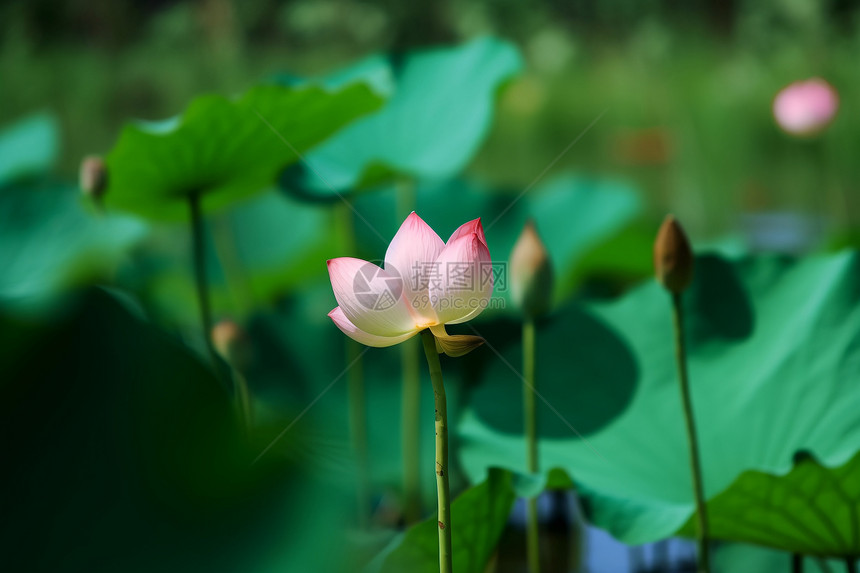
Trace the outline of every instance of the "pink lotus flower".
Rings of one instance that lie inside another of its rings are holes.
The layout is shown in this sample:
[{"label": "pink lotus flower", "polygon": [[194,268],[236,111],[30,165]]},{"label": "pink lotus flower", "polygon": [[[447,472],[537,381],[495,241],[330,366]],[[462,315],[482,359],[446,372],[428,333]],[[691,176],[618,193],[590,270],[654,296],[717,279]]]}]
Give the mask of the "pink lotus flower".
[{"label": "pink lotus flower", "polygon": [[461,225],[445,243],[414,211],[406,219],[389,245],[382,268],[364,260],[346,257],[328,260],[328,269],[333,291],[338,304],[328,315],[339,329],[357,342],[374,347],[385,347],[400,343],[429,327],[441,351],[453,356],[464,354],[483,342],[479,337],[447,335],[444,325],[462,323],[476,317],[487,305],[493,290],[493,277],[490,255],[479,218]]},{"label": "pink lotus flower", "polygon": [[834,88],[821,78],[813,78],[806,81],[794,82],[780,91],[775,98],[773,105],[773,112],[777,123],[787,133],[800,136],[808,136],[816,134],[826,127],[836,114],[839,104],[838,96]]}]

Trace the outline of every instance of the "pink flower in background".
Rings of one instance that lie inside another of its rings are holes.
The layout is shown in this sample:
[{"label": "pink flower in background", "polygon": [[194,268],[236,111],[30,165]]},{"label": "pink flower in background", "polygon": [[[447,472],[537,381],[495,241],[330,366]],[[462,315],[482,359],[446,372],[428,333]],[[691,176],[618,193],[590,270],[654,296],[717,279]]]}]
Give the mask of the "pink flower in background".
[{"label": "pink flower in background", "polygon": [[813,135],[819,132],[827,126],[836,114],[839,103],[837,92],[829,83],[819,78],[813,78],[806,81],[795,82],[782,89],[776,96],[773,106],[773,112],[777,123],[784,131],[792,135],[805,136]]},{"label": "pink flower in background", "polygon": [[455,356],[469,351],[483,340],[476,337],[447,335],[444,325],[466,322],[479,314],[488,304],[493,291],[492,262],[479,218],[461,225],[445,243],[414,211],[404,222],[388,247],[383,267],[356,258],[344,257],[328,260],[328,268],[332,287],[338,306],[328,314],[339,329],[354,340],[368,346],[385,347],[400,343],[429,327],[440,348],[449,355]]}]

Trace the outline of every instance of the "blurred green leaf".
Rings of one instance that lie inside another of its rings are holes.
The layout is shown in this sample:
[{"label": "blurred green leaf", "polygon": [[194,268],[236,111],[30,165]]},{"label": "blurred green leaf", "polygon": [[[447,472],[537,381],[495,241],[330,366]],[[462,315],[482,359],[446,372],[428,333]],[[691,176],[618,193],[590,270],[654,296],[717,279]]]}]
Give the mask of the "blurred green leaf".
[{"label": "blurred green leaf", "polygon": [[0,303],[39,304],[68,286],[94,278],[102,278],[114,268],[126,251],[143,237],[147,230],[144,223],[136,219],[120,216],[99,216],[85,209],[79,192],[74,186],[43,179],[8,185],[0,190],[0,258],[3,262],[3,271],[0,275]]},{"label": "blurred green leaf", "polygon": [[[784,498],[784,509],[806,525],[788,537],[766,532],[785,532],[767,498],[744,491],[750,478],[738,478],[750,469],[780,477],[790,472],[796,451],[810,452],[825,468],[836,468],[855,456],[860,438],[855,405],[860,399],[860,386],[852,383],[860,361],[860,261],[854,252],[797,261],[785,258],[747,258],[733,263],[711,255],[698,258],[696,280],[684,299],[688,320],[687,336],[693,401],[699,430],[706,497],[715,504],[715,515],[736,524],[717,527],[714,531],[731,538],[820,553],[859,551],[857,535],[848,526],[851,508],[830,516],[840,534],[823,533],[810,517],[821,503],[835,509],[838,499],[856,500],[856,488],[840,491],[841,469],[817,474],[818,495]],[[561,468],[574,478],[593,522],[625,542],[636,544],[664,538],[683,530],[694,511],[684,430],[674,362],[670,305],[667,293],[652,281],[615,302],[565,310],[538,327],[538,389],[551,406],[539,404],[542,469]],[[514,371],[521,365],[518,328],[486,329],[483,333],[512,366],[495,359],[483,370],[481,385],[469,396],[469,408],[460,427],[464,467],[474,480],[488,467],[501,466],[523,472],[525,458],[519,411],[521,379]],[[743,514],[761,516],[769,528],[756,533],[742,527]],[[786,482],[773,477],[782,489],[796,483],[793,473]]]},{"label": "blurred green leaf", "polygon": [[[201,569],[215,572],[344,571],[344,556],[325,549],[344,542],[346,522],[342,493],[327,483],[308,480],[306,472],[282,455],[272,455],[253,463],[269,440],[248,442],[236,423],[229,397],[201,360],[164,333],[128,313],[121,304],[102,291],[91,290],[51,324],[25,325],[0,317],[4,333],[17,341],[23,333],[29,342],[11,352],[0,348],[0,426],[4,435],[3,516],[9,525],[0,539],[0,567],[8,571],[175,572]],[[296,448],[293,434],[279,440],[280,452]]]},{"label": "blurred green leaf", "polygon": [[[453,564],[456,571],[463,573],[483,573],[505,526],[513,504],[514,496],[511,473],[501,470],[492,470],[484,482],[471,488],[452,501],[451,515]],[[407,530],[405,534],[395,539],[392,545],[383,552],[381,563],[368,569],[376,573],[400,573],[406,571],[417,573],[433,573],[439,570],[438,522],[436,514]]]},{"label": "blurred green leaf", "polygon": [[18,121],[0,131],[0,184],[4,184],[19,177],[46,172],[54,163],[58,154],[59,142],[58,124],[54,116],[47,114],[37,114]]},{"label": "blurred green leaf", "polygon": [[108,207],[126,210],[154,219],[175,220],[188,218],[188,197],[196,192],[203,195],[202,203],[205,211],[213,211],[262,191],[271,185],[282,168],[299,160],[299,156],[353,120],[379,107],[383,101],[365,85],[354,84],[338,91],[330,91],[316,87],[293,88],[274,86],[257,86],[234,101],[218,95],[205,95],[193,100],[181,118],[155,128],[140,124],[126,126],[112,151],[108,154],[109,186],[105,198]]},{"label": "blurred green leaf", "polygon": [[[398,172],[416,178],[445,178],[455,175],[470,161],[489,130],[493,115],[496,94],[502,84],[520,72],[523,64],[519,52],[512,44],[487,36],[456,47],[431,49],[386,57],[374,55],[345,70],[341,70],[319,81],[325,85],[340,85],[356,79],[365,79],[385,90],[393,77],[392,95],[380,111],[356,122],[307,155],[307,165],[297,166],[292,176],[287,178],[286,186],[329,197],[333,189],[341,192],[378,183]],[[281,78],[281,82],[294,83],[295,79]]]},{"label": "blurred green leaf", "polygon": [[[717,545],[714,552],[714,570],[718,573],[798,573],[792,567],[792,554],[762,547],[737,543]],[[806,573],[842,573],[845,569],[845,564],[839,560],[826,560],[822,558],[804,556],[801,572]]]}]

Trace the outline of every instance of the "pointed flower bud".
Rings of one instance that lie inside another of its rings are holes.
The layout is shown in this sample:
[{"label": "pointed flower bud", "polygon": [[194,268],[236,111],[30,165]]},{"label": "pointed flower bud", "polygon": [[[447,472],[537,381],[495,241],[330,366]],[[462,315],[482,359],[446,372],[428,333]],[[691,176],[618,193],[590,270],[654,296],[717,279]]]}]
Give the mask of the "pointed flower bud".
[{"label": "pointed flower bud", "polygon": [[549,256],[544,244],[538,234],[533,221],[529,220],[523,229],[512,251],[510,261],[510,281],[513,300],[526,316],[535,317],[548,312],[552,304],[553,273]]},{"label": "pointed flower bud", "polygon": [[232,366],[240,371],[245,370],[249,365],[251,361],[251,349],[250,342],[246,333],[238,324],[230,320],[222,320],[212,328],[212,342],[217,352]]},{"label": "pointed flower bud", "polygon": [[808,80],[795,82],[782,89],[774,99],[773,108],[774,117],[779,127],[789,134],[802,137],[814,136],[821,132],[833,119],[839,107],[839,99],[836,90],[827,82],[820,78],[813,78]]},{"label": "pointed flower bud", "polygon": [[79,181],[81,190],[84,195],[97,200],[103,196],[106,190],[108,174],[105,162],[100,156],[92,156],[85,157],[81,164],[79,175]]},{"label": "pointed flower bud", "polygon": [[667,215],[660,228],[654,244],[654,262],[656,278],[667,290],[675,294],[683,292],[689,285],[693,277],[694,257],[690,244],[682,227],[672,215]]}]

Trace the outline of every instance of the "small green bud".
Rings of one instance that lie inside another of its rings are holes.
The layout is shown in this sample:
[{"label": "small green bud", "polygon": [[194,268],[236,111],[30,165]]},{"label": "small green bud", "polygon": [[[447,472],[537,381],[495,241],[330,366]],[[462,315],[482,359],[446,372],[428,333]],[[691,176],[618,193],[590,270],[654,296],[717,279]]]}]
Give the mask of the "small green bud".
[{"label": "small green bud", "polygon": [[654,244],[654,263],[656,278],[660,284],[669,291],[675,294],[683,293],[692,281],[694,268],[694,256],[688,239],[682,227],[672,215],[667,215],[660,228]]},{"label": "small green bud", "polygon": [[527,317],[537,317],[549,311],[552,305],[553,277],[553,271],[549,256],[544,244],[538,234],[533,221],[529,220],[523,229],[512,251],[510,259],[510,279],[512,298],[515,303]]},{"label": "small green bud", "polygon": [[107,186],[108,174],[106,165],[103,159],[99,156],[92,155],[84,158],[81,164],[79,174],[79,182],[82,193],[86,196],[99,201],[106,191]]}]

